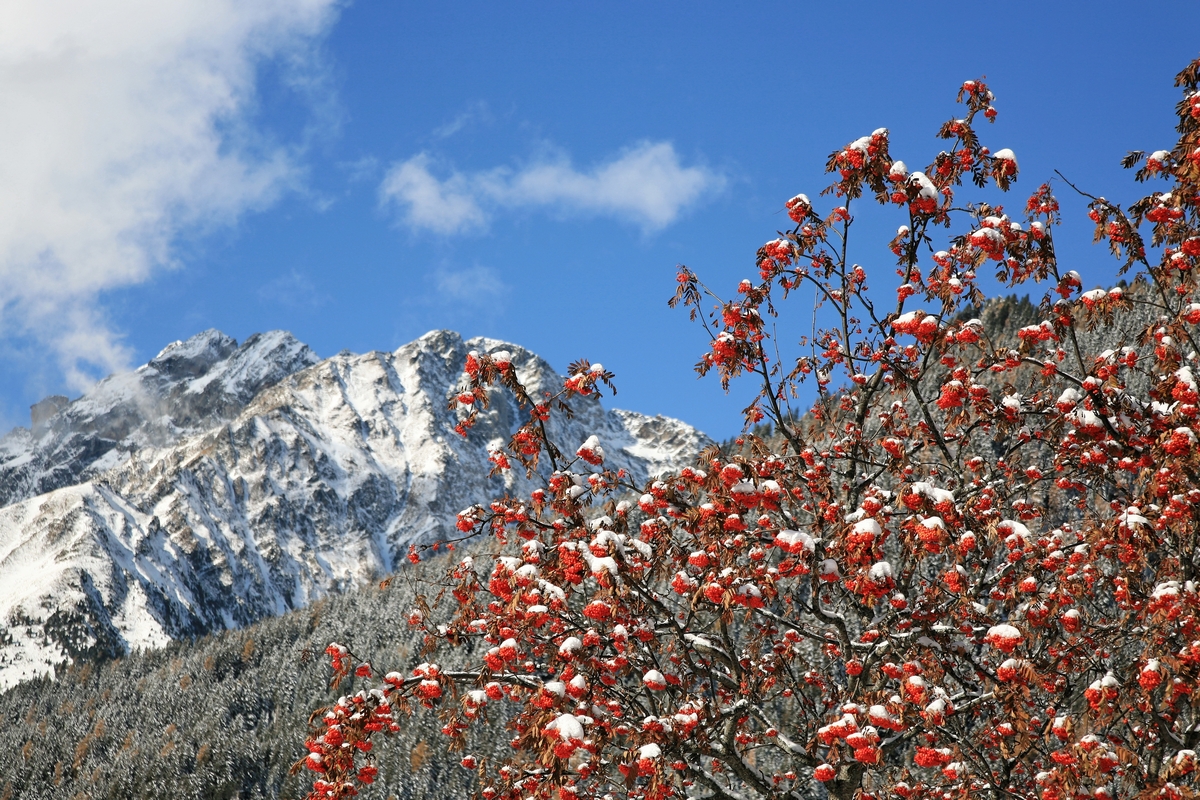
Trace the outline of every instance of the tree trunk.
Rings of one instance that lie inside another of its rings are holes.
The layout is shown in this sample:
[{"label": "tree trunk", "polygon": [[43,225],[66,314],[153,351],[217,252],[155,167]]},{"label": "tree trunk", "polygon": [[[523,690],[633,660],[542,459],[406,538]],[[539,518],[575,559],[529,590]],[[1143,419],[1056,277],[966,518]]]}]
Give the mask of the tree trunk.
[{"label": "tree trunk", "polygon": [[825,784],[831,797],[835,800],[852,800],[856,793],[860,789],[865,769],[863,764],[856,762],[843,762],[839,765],[836,777]]}]

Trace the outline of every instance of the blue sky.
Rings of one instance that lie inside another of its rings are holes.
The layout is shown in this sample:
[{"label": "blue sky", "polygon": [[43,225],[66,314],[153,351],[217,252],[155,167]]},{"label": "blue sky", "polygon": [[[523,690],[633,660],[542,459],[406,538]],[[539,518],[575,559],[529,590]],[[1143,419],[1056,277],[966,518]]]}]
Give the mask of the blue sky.
[{"label": "blue sky", "polygon": [[[164,344],[214,326],[238,339],[263,329],[286,328],[321,354],[394,348],[436,327],[508,339],[546,356],[560,371],[578,356],[600,361],[617,373],[618,406],[681,417],[719,438],[735,434],[749,386],[725,396],[714,380],[696,381],[692,366],[707,347],[704,332],[667,307],[677,263],[689,265],[720,291],[753,274],[753,251],[785,224],[783,201],[801,190],[814,197],[829,182],[821,172],[829,152],[881,126],[891,129],[893,156],[922,167],[939,150],[932,133],[956,112],[953,98],[962,80],[987,75],[1000,115],[983,140],[1015,151],[1022,169],[1013,207],[1057,168],[1087,190],[1127,202],[1139,189],[1117,163],[1127,150],[1171,147],[1175,73],[1200,51],[1200,7],[1193,3],[1012,3],[975,10],[958,3],[478,3],[162,0],[21,0],[0,10],[0,389],[0,425],[27,424],[27,405],[52,392],[75,396],[95,377],[149,360]],[[1112,265],[1091,243],[1081,204],[1058,189],[1069,216],[1059,253],[1094,286],[1113,281]],[[858,262],[887,275],[891,269],[884,245],[901,218],[889,211],[863,215]],[[803,324],[812,311],[797,297],[784,313]]]}]

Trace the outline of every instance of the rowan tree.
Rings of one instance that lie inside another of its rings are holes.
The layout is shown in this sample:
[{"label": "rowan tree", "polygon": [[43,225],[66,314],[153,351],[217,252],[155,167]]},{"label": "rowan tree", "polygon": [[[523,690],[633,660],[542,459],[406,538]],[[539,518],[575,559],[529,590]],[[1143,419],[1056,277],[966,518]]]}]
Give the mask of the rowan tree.
[{"label": "rowan tree", "polygon": [[[1015,154],[983,146],[979,126],[996,118],[992,94],[982,80],[962,84],[963,113],[938,130],[944,149],[920,172],[893,158],[885,128],[851,142],[828,158],[833,181],[817,202],[800,193],[785,204],[793,225],[757,250],[757,275],[723,300],[682,267],[675,302],[689,307],[712,337],[698,372],[757,381],[762,390],[745,412],[746,424],[770,423],[763,436],[747,432],[732,450],[708,449],[696,464],[638,487],[605,466],[604,442],[553,443],[546,422],[612,378],[604,369],[578,362],[555,397],[530,397],[512,366],[483,353],[468,357],[458,397],[463,433],[495,391],[513,391],[531,413],[494,465],[544,479],[528,496],[506,496],[461,512],[457,527],[489,544],[485,556],[451,558],[441,599],[411,613],[433,648],[479,641],[470,667],[449,671],[430,663],[380,677],[340,644],[329,647],[336,679],[359,676],[364,686],[316,715],[304,765],[318,773],[311,797],[346,797],[373,778],[372,735],[397,730],[410,707],[439,708],[450,747],[461,748],[485,798],[798,798],[807,796],[933,798],[1193,798],[1200,658],[1197,529],[1200,519],[1200,343],[1200,101],[1200,60],[1176,77],[1183,90],[1176,145],[1125,161],[1157,190],[1128,207],[1089,196],[1096,241],[1106,243],[1129,284],[1085,291],[1081,273],[1061,267],[1053,246],[1060,210],[1049,183],[1035,190],[1018,212],[960,197],[972,191],[1010,190],[1019,175]],[[897,291],[868,291],[868,280],[887,286],[891,269],[861,267],[849,254],[856,209],[872,202],[891,209],[904,222],[893,240]],[[975,317],[987,302],[977,276],[992,268],[1005,286],[1046,286],[1035,322],[1005,340]],[[822,328],[796,345],[773,336],[771,321],[802,288],[816,292]],[[485,764],[469,750],[472,725],[489,714],[508,718],[512,758]],[[815,405],[794,411],[810,380],[817,388]]]}]

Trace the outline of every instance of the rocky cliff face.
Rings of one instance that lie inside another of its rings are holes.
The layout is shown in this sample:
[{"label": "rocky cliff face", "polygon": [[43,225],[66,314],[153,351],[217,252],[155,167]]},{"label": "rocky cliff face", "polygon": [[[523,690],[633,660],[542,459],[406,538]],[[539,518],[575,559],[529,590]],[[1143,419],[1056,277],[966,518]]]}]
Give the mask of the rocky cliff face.
[{"label": "rocky cliff face", "polygon": [[314,352],[286,332],[276,331],[253,335],[241,345],[219,331],[209,330],[183,342],[169,344],[154,359],[134,372],[110,376],[73,403],[40,403],[35,407],[32,429],[18,428],[0,439],[0,508],[62,487],[81,483],[127,460],[132,453],[145,447],[166,446],[234,417],[260,390],[320,360]]},{"label": "rocky cliff face", "polygon": [[[508,351],[520,376],[533,391],[560,387],[562,379],[538,356],[507,343],[436,331],[391,353],[343,354],[323,361],[286,333],[262,334],[241,344],[211,330],[167,349],[134,373],[112,377],[47,419],[38,434],[20,428],[0,443],[0,688],[70,659],[113,655],[211,631],[244,625],[393,570],[411,544],[450,536],[457,511],[498,494],[527,488],[525,477],[488,478],[487,446],[505,442],[524,415],[502,391],[465,440],[453,431],[459,416],[449,409],[468,351]],[[572,447],[598,434],[612,466],[625,468],[639,484],[658,471],[687,464],[709,440],[680,421],[604,409],[594,397],[572,402],[575,418],[556,422],[555,438]]]}]

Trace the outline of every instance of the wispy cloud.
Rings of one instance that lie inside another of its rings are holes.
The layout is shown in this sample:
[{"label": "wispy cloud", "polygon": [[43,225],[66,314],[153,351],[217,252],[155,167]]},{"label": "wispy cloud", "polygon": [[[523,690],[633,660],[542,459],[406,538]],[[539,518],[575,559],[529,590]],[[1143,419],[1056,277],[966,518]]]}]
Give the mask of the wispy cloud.
[{"label": "wispy cloud", "polygon": [[307,275],[295,270],[285,273],[261,286],[257,292],[259,299],[265,303],[281,305],[293,309],[310,309],[320,307],[328,301],[328,296],[322,293]]},{"label": "wispy cloud", "polygon": [[495,271],[482,265],[460,269],[446,268],[433,273],[438,298],[460,304],[473,306],[490,305],[503,298],[508,292],[509,288]]},{"label": "wispy cloud", "polygon": [[470,125],[479,122],[491,122],[492,116],[489,105],[483,101],[476,101],[450,121],[434,129],[432,133],[435,138],[442,139],[448,138],[459,132]]},{"label": "wispy cloud", "polygon": [[438,178],[431,169],[436,166],[428,153],[421,153],[388,169],[380,188],[381,202],[396,209],[400,219],[410,227],[448,234],[486,226],[494,209],[536,207],[562,213],[613,217],[634,223],[646,231],[654,231],[673,223],[686,208],[724,187],[724,176],[704,166],[683,166],[671,142],[643,142],[586,171],[577,170],[566,155],[556,154],[515,169],[504,167],[469,174],[452,169],[445,178]]},{"label": "wispy cloud", "polygon": [[356,160],[340,162],[336,165],[346,174],[349,183],[375,182],[379,179],[379,175],[382,171],[382,165],[376,157],[369,155],[365,155]]},{"label": "wispy cloud", "polygon": [[250,120],[256,103],[256,71],[264,61],[278,61],[294,72],[293,88],[305,94],[320,90],[318,43],[335,19],[338,0],[108,0],[12,0],[0,5],[0,167],[0,331],[29,336],[54,349],[62,370],[77,389],[89,381],[91,371],[123,367],[129,356],[97,301],[102,292],[145,281],[159,268],[173,264],[173,244],[180,234],[228,224],[246,212],[270,205],[283,190],[298,183],[300,170],[293,152],[270,141]]}]

